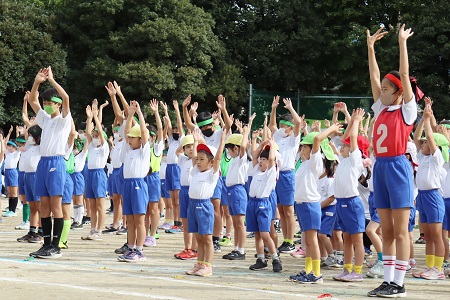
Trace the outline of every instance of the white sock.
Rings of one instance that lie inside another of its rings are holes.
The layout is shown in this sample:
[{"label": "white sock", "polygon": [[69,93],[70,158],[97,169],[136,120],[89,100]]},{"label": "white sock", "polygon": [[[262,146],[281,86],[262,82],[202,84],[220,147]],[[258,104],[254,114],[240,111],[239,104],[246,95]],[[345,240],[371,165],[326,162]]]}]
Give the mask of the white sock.
[{"label": "white sock", "polygon": [[393,281],[394,277],[395,265],[395,261],[396,257],[394,256],[387,256],[383,255],[384,275],[384,281],[388,282],[389,283]]},{"label": "white sock", "polygon": [[243,248],[238,248],[237,250],[242,254],[244,254],[245,253],[245,249]]},{"label": "white sock", "polygon": [[393,278],[393,282],[400,286],[403,286],[404,282],[404,279],[409,262],[408,261],[396,260],[395,263],[395,269]]},{"label": "white sock", "polygon": [[80,205],[78,208],[78,218],[77,222],[81,224],[83,219],[84,213],[84,205]]},{"label": "white sock", "polygon": [[73,207],[74,217],[74,222],[77,222],[79,217],[78,218],[79,214],[78,205],[74,205]]}]

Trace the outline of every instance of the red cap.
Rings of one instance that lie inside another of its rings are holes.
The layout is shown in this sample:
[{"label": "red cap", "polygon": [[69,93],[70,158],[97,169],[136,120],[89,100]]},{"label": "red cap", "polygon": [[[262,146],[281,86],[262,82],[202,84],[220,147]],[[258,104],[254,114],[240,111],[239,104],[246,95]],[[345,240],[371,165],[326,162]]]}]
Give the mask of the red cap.
[{"label": "red cap", "polygon": [[[359,135],[357,139],[357,143],[359,150],[361,150],[364,156],[368,157],[368,155],[369,141],[364,137],[360,135]],[[347,139],[341,141],[341,143],[348,145],[350,145],[350,137],[345,138]]]},{"label": "red cap", "polygon": [[202,150],[203,150],[209,153],[213,156],[215,156],[217,152],[217,149],[215,147],[209,146],[205,144],[198,144],[197,147],[197,152],[201,151]]}]

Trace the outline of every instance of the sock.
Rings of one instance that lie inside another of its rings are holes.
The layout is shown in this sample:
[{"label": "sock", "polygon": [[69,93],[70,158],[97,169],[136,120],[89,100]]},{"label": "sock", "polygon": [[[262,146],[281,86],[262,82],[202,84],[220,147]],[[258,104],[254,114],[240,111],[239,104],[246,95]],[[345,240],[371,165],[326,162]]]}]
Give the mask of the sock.
[{"label": "sock", "polygon": [[360,274],[362,273],[362,265],[355,265],[353,269],[355,273]]},{"label": "sock", "polygon": [[77,221],[79,217],[79,209],[78,211],[79,205],[73,205],[74,218],[74,222],[78,222]]},{"label": "sock", "polygon": [[42,238],[43,236],[43,231],[42,227],[38,227],[37,234],[38,232],[38,236],[39,234]]},{"label": "sock", "polygon": [[136,247],[136,245],[132,244],[130,244],[128,245],[129,249],[135,249]]},{"label": "sock", "polygon": [[378,262],[379,261],[383,261],[383,256],[382,252],[378,252],[377,255]]},{"label": "sock", "polygon": [[320,271],[321,272],[320,266],[321,262],[320,260],[312,260],[312,269],[315,275],[315,276],[319,276],[321,275]]},{"label": "sock", "polygon": [[81,224],[82,224],[83,219],[84,215],[84,206],[82,205],[81,204],[78,208],[79,213],[77,222]]},{"label": "sock", "polygon": [[293,244],[293,240],[291,239],[284,239],[284,241],[290,243],[292,246]]},{"label": "sock", "polygon": [[405,276],[408,264],[408,261],[396,260],[395,263],[395,267],[394,276],[392,281],[398,285],[401,286],[403,286]]},{"label": "sock", "polygon": [[203,262],[201,263],[209,268],[211,268],[211,262]]},{"label": "sock", "polygon": [[10,197],[9,200],[9,211],[15,212],[18,204],[18,197]]},{"label": "sock", "polygon": [[433,268],[435,265],[435,256],[433,255],[426,255],[426,266],[429,268]]},{"label": "sock", "polygon": [[326,261],[327,257],[321,257],[320,260],[322,262]]},{"label": "sock", "polygon": [[237,250],[242,254],[244,254],[245,253],[245,249],[243,248],[238,248]]},{"label": "sock", "polygon": [[262,259],[260,260],[265,261],[265,255],[263,254],[257,254],[257,259]]},{"label": "sock", "polygon": [[61,234],[60,242],[62,243],[67,242],[67,238],[70,230],[71,224],[71,220],[64,220],[62,233]]},{"label": "sock", "polygon": [[29,233],[29,234],[34,236],[36,233],[36,226],[30,226]]},{"label": "sock", "polygon": [[305,260],[305,270],[308,275],[311,272],[313,267],[312,262],[312,258],[310,257],[306,257]]},{"label": "sock", "polygon": [[434,265],[435,266],[438,268],[439,272],[442,272],[442,267],[444,259],[444,257],[435,256]]},{"label": "sock", "polygon": [[272,260],[278,260],[279,258],[278,254],[276,253],[272,254],[271,255]]},{"label": "sock", "polygon": [[347,270],[348,273],[351,273],[353,268],[353,264],[344,264],[344,269]]},{"label": "sock", "polygon": [[52,243],[54,247],[59,247],[59,244],[62,232],[64,225],[64,219],[62,218],[54,218],[54,219],[53,238]]},{"label": "sock", "polygon": [[387,256],[383,255],[384,275],[384,281],[388,282],[389,283],[393,281],[394,275],[395,265],[395,261],[396,257],[394,256]]},{"label": "sock", "polygon": [[136,250],[140,251],[141,253],[143,250],[143,246],[136,246]]},{"label": "sock", "polygon": [[336,251],[336,257],[335,255],[336,259],[337,259],[341,261],[342,259],[343,261],[343,251]]},{"label": "sock", "polygon": [[23,222],[29,222],[30,216],[30,205],[28,204],[24,204],[23,207]]},{"label": "sock", "polygon": [[43,235],[44,241],[44,245],[50,245],[51,243],[51,238],[52,226],[51,217],[46,217],[48,218],[41,218],[42,228]]}]

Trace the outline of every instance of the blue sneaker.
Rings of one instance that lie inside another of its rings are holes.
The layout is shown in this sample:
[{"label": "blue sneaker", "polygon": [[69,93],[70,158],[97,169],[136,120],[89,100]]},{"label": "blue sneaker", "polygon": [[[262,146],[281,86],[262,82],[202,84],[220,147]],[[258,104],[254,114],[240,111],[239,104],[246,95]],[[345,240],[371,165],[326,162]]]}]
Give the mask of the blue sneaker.
[{"label": "blue sneaker", "polygon": [[318,276],[315,276],[314,272],[312,270],[310,273],[305,276],[303,276],[299,282],[303,284],[319,284],[323,283],[323,277],[322,275]]},{"label": "blue sneaker", "polygon": [[17,215],[16,213],[11,211],[8,211],[4,213],[3,216],[4,217],[16,217]]},{"label": "blue sneaker", "polygon": [[289,280],[293,282],[297,282],[303,280],[301,279],[307,275],[307,274],[305,270],[303,270],[299,273],[294,275],[289,276]]}]

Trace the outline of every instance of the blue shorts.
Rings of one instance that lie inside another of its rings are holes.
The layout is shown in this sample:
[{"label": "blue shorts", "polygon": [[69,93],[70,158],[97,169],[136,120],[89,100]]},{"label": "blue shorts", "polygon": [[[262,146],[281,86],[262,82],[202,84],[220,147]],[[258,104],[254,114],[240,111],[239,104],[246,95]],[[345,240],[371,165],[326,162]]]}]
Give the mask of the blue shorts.
[{"label": "blue shorts", "polygon": [[166,171],[166,187],[168,191],[180,190],[181,186],[180,181],[180,167],[176,164],[167,164]]},{"label": "blue shorts", "polygon": [[127,179],[124,179],[124,192],[122,196],[123,198],[123,208],[122,206],[123,215],[133,215],[146,214],[148,203],[148,189],[147,184],[143,178],[131,178]]},{"label": "blue shorts", "polygon": [[221,176],[220,175],[218,180],[212,196],[210,199],[213,200],[217,199],[219,200],[221,199],[222,189],[223,185],[227,185],[225,183],[225,181],[223,181]]},{"label": "blue shorts", "polygon": [[373,192],[370,192],[368,199],[369,210],[370,216],[371,221],[378,223],[380,223],[380,219],[376,208],[374,207],[373,200]]},{"label": "blue shorts", "polygon": [[214,207],[210,199],[190,199],[188,210],[188,233],[197,233],[200,235],[212,235],[214,226]]},{"label": "blue shorts", "polygon": [[112,193],[115,194],[121,195],[123,194],[124,184],[123,170],[123,166],[119,167],[121,168],[117,168],[113,169],[113,173],[110,176],[112,180]]},{"label": "blue shorts", "polygon": [[159,201],[161,197],[161,184],[159,174],[159,172],[154,172],[144,178],[147,184],[148,188],[148,192],[149,202],[159,202]]},{"label": "blue shorts", "polygon": [[104,169],[88,169],[88,178],[86,188],[86,198],[90,199],[105,198],[106,196],[107,182],[107,178]]},{"label": "blue shorts", "polygon": [[234,186],[227,187],[228,191],[229,212],[231,216],[241,215],[245,215],[246,214],[247,206],[247,193],[246,193],[244,185],[232,185]]},{"label": "blue shorts", "polygon": [[421,223],[442,223],[444,219],[445,211],[445,207],[443,198],[438,189],[434,189],[432,190],[419,190],[416,200],[417,207],[419,211],[419,215]]},{"label": "blue shorts", "polygon": [[112,188],[114,181],[112,173],[108,175],[107,176],[107,191],[110,196],[114,195],[113,194]]},{"label": "blue shorts", "polygon": [[30,173],[25,173],[24,182],[24,184],[26,199],[29,202],[38,202],[40,201],[40,197],[35,195],[35,179],[36,173],[34,172],[28,172]]},{"label": "blue shorts", "polygon": [[444,198],[445,212],[445,214],[443,224],[443,229],[450,231],[450,198]]},{"label": "blue shorts", "polygon": [[88,175],[88,163],[86,159],[85,165],[82,171],[83,177],[85,181],[85,188],[87,187]]},{"label": "blue shorts", "polygon": [[409,223],[408,232],[412,232],[414,228],[415,224],[416,209],[414,205],[412,208],[411,206],[410,213]]},{"label": "blue shorts", "polygon": [[24,180],[25,172],[21,171],[19,171],[18,176],[18,187],[19,195],[25,195]]},{"label": "blue shorts", "polygon": [[319,231],[320,234],[324,234],[330,237],[332,236],[332,232],[334,228],[334,223],[335,225],[337,216],[336,214],[336,205],[329,205],[321,209],[321,215],[322,213],[321,220],[321,225]]},{"label": "blue shorts", "polygon": [[5,179],[4,177],[5,186],[8,187],[17,187],[19,183],[18,179],[19,173],[17,169],[5,169],[4,174]]},{"label": "blue shorts", "polygon": [[338,214],[338,221],[341,228],[343,232],[347,232],[351,235],[359,233],[365,232],[365,210],[361,199],[357,196],[349,198],[337,198],[337,202],[336,207]]},{"label": "blue shorts", "polygon": [[248,202],[246,210],[246,223],[247,231],[252,232],[270,232],[271,227],[272,213],[272,206],[270,202],[269,198],[258,198],[252,197]]},{"label": "blue shorts", "polygon": [[278,203],[283,206],[289,206],[294,205],[294,193],[295,177],[294,170],[288,171],[280,171],[279,178],[276,184],[277,202]]},{"label": "blue shorts", "polygon": [[85,181],[82,172],[74,172],[74,173],[69,175],[71,176],[73,183],[74,187],[73,192],[73,196],[80,196],[84,194],[85,185]]},{"label": "blue shorts", "polygon": [[165,179],[161,179],[161,197],[164,198],[171,198],[170,194],[166,187]]},{"label": "blue shorts", "polygon": [[74,188],[74,184],[73,183],[72,178],[69,173],[66,173],[65,183],[64,188],[64,192],[62,198],[62,204],[71,204],[72,202],[72,197]]},{"label": "blue shorts", "polygon": [[321,218],[322,216],[320,202],[305,202],[301,203],[295,203],[294,208],[297,215],[298,221],[302,230],[302,231],[317,230],[321,229]]},{"label": "blue shorts", "polygon": [[66,164],[63,156],[51,156],[49,157],[41,157],[36,171],[35,184],[35,195],[40,197],[57,196],[62,196],[64,192],[64,186],[66,178]]},{"label": "blue shorts", "polygon": [[269,197],[269,199],[272,209],[272,219],[273,221],[276,217],[277,203],[277,195],[275,189],[273,189]]},{"label": "blue shorts", "polygon": [[218,179],[222,181],[221,202],[221,206],[227,206],[229,205],[228,198],[228,189],[225,183],[227,178],[222,176],[222,177]]},{"label": "blue shorts", "polygon": [[188,216],[189,198],[189,186],[181,186],[181,189],[179,193],[179,204],[180,214],[180,218],[187,218]]},{"label": "blue shorts", "polygon": [[252,180],[252,176],[248,176],[248,178],[244,185],[245,187],[248,199],[250,199],[250,195],[249,194],[251,182]]},{"label": "blue shorts", "polygon": [[334,224],[333,231],[342,231],[342,229],[339,224],[339,214],[337,210],[337,207],[336,209],[336,219]]},{"label": "blue shorts", "polygon": [[413,187],[414,189],[413,177],[411,163],[404,155],[391,157],[378,157],[373,168],[373,181],[375,193],[374,194],[374,207],[379,208],[388,208],[392,209],[412,207],[414,198]]}]

